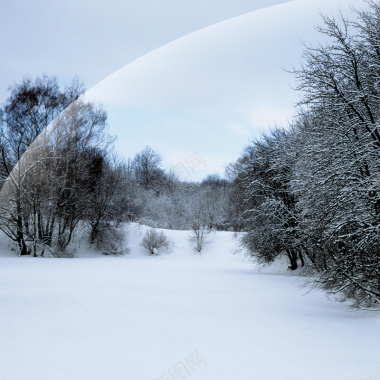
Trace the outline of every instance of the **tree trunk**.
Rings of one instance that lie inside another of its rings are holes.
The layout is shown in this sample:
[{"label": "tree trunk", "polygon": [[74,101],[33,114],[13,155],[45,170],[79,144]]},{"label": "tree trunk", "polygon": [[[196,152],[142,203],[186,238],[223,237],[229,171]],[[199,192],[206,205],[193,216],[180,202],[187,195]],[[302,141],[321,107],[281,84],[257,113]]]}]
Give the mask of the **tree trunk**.
[{"label": "tree trunk", "polygon": [[20,255],[27,255],[28,253],[26,244],[24,239],[23,226],[23,219],[21,209],[21,195],[20,190],[21,189],[17,188],[17,217],[17,240],[19,247],[20,251]]},{"label": "tree trunk", "polygon": [[295,250],[287,249],[286,252],[290,261],[290,265],[291,264],[288,268],[292,270],[296,270],[298,268],[297,259],[297,254],[293,251]]}]

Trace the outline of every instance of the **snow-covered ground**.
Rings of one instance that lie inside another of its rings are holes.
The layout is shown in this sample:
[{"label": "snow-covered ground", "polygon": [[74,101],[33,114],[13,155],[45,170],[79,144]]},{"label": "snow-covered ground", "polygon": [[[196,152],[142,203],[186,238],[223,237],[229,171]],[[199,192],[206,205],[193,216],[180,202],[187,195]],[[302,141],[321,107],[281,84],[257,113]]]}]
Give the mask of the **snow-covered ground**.
[{"label": "snow-covered ground", "polygon": [[201,255],[194,252],[189,231],[165,231],[174,243],[173,253],[149,256],[139,244],[146,228],[133,225],[129,229],[130,254],[120,257],[98,256],[88,253],[83,242],[76,259],[57,259],[22,257],[13,257],[5,241],[1,247],[0,273],[0,379],[20,380],[71,379],[175,380],[180,379],[209,380],[349,380],[380,379],[380,314],[372,312],[346,312],[346,305],[328,301],[320,291],[307,292],[298,278],[277,267],[260,269],[240,253],[232,254],[238,247],[233,233],[218,232],[211,236]]}]

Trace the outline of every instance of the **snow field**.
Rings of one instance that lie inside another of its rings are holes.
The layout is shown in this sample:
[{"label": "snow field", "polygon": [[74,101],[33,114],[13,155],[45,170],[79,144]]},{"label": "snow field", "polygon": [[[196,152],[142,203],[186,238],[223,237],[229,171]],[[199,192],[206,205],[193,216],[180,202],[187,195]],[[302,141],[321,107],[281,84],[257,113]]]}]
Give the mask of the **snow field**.
[{"label": "snow field", "polygon": [[376,312],[347,312],[345,305],[328,301],[322,292],[314,291],[307,294],[307,289],[301,287],[303,281],[282,268],[271,267],[260,270],[240,253],[232,254],[237,248],[233,232],[215,232],[200,255],[192,249],[188,231],[164,231],[174,243],[173,253],[150,256],[139,244],[147,227],[131,225],[128,231],[131,253],[122,257],[94,256],[82,242],[76,259],[55,259],[23,257],[10,257],[6,243],[1,245],[4,257],[0,257],[0,379],[18,380],[73,379],[174,380],[187,378],[197,380],[344,380],[363,380],[374,375],[380,366],[380,318]]}]

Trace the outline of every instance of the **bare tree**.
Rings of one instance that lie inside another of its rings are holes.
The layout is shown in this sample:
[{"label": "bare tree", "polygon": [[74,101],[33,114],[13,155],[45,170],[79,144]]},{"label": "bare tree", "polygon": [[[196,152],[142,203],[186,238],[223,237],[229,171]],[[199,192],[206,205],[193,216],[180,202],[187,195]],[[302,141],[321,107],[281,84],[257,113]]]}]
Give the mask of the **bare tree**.
[{"label": "bare tree", "polygon": [[88,205],[85,212],[85,221],[90,225],[90,243],[95,244],[97,248],[103,251],[119,252],[123,250],[123,243],[126,237],[122,237],[123,233],[123,224],[130,220],[130,205],[127,201],[125,191],[128,190],[129,182],[125,172],[125,168],[120,159],[114,155],[107,155],[107,152],[97,149],[93,149],[91,153],[92,158],[89,162],[89,168],[90,176],[88,184]]},{"label": "bare tree", "polygon": [[152,189],[160,182],[164,175],[164,173],[160,166],[162,162],[162,157],[154,150],[148,146],[144,150],[136,154],[132,162],[132,166],[134,170],[135,177],[139,184],[145,189]]},{"label": "bare tree", "polygon": [[[60,112],[83,93],[83,88],[76,79],[66,92],[61,92],[56,77],[50,78],[45,76],[34,81],[26,77],[20,84],[15,84],[9,88],[11,93],[5,104],[2,114],[1,157],[2,172],[5,177],[3,181],[8,177],[7,206],[3,213],[4,222],[0,224],[2,229],[12,240],[17,241],[21,254],[28,254],[25,239],[25,209],[23,205],[26,196],[23,185],[26,177],[31,170],[42,164],[41,157],[29,165],[27,156],[35,156],[37,152],[41,152],[40,143],[36,143],[34,148],[27,153],[27,149],[54,118],[58,116]],[[9,206],[13,206],[15,211],[10,211]],[[23,162],[19,160],[25,155]],[[8,197],[12,194],[12,200]]]},{"label": "bare tree", "polygon": [[146,233],[141,243],[141,247],[142,246],[148,250],[151,255],[158,253],[159,248],[165,248],[167,252],[171,245],[170,241],[162,231],[160,232],[153,228],[150,228]]},{"label": "bare tree", "polygon": [[298,266],[298,258],[304,264],[303,256],[298,243],[298,215],[296,207],[297,201],[291,187],[292,172],[294,163],[291,146],[291,133],[280,130],[274,130],[269,134],[263,136],[261,140],[256,140],[250,146],[246,148],[245,157],[241,162],[239,168],[244,189],[243,201],[247,207],[244,213],[245,223],[247,232],[243,238],[243,242],[253,256],[263,263],[270,263],[280,255],[285,255],[289,258],[290,269],[295,270]]},{"label": "bare tree", "polygon": [[83,89],[75,80],[71,87],[61,90],[55,78],[45,78],[34,81],[25,80],[19,85],[14,86],[4,109],[2,143],[2,168],[7,177],[1,193],[2,210],[0,227],[10,238],[18,243],[21,255],[30,252],[26,242],[32,240],[34,253],[36,256],[37,245],[49,247],[54,243],[58,249],[63,250],[68,246],[78,222],[83,218],[88,196],[88,182],[89,174],[86,170],[86,155],[91,146],[106,144],[109,140],[104,132],[106,125],[106,114],[100,107],[79,99]]},{"label": "bare tree", "polygon": [[210,226],[211,221],[210,220],[209,205],[206,199],[199,195],[193,202],[192,209],[192,228],[194,235],[196,244],[196,248],[197,252],[201,252],[205,242],[206,237],[210,232],[211,229]]}]

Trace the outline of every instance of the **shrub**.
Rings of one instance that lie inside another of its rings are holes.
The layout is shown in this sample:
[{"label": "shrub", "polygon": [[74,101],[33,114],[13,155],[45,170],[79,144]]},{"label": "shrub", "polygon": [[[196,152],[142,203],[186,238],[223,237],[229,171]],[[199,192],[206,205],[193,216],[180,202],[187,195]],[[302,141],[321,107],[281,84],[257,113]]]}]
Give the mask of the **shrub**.
[{"label": "shrub", "polygon": [[153,254],[158,253],[159,248],[165,248],[165,249],[167,253],[171,246],[171,242],[163,232],[158,232],[156,229],[152,228],[147,231],[140,245],[147,249],[152,256]]},{"label": "shrub", "polygon": [[111,225],[107,224],[100,228],[95,241],[96,248],[104,254],[108,255],[113,254],[122,254],[129,253],[129,249],[125,247],[125,233],[121,228],[117,228]]}]

